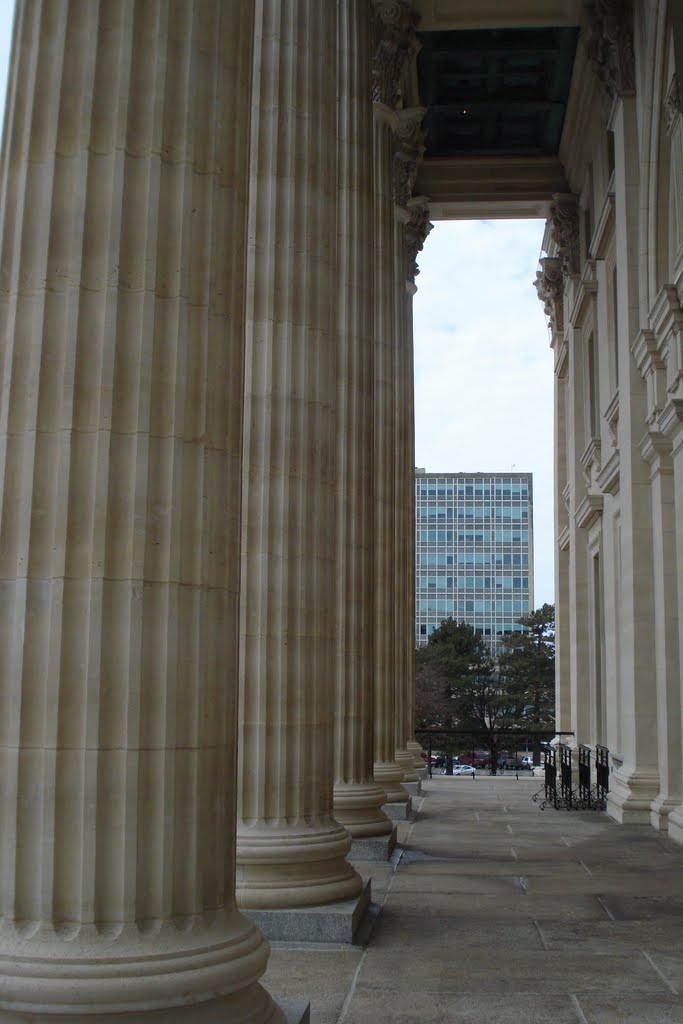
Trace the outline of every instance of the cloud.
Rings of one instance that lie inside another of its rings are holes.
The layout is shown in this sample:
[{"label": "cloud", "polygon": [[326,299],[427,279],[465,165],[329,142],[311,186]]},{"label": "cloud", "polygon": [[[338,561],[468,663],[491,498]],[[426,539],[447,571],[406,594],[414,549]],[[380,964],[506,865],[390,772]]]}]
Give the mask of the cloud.
[{"label": "cloud", "polygon": [[486,472],[532,472],[534,477],[535,604],[554,600],[553,477],[553,360],[545,319],[533,285],[544,225],[539,221],[437,222],[419,259],[420,266],[415,311],[416,462],[428,470]]}]

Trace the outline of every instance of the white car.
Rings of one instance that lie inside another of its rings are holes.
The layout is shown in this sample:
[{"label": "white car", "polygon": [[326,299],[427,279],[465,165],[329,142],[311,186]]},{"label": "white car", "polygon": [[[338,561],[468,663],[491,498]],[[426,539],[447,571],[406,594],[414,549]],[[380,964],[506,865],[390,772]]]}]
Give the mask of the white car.
[{"label": "white car", "polygon": [[476,774],[476,770],[473,766],[469,765],[453,765],[453,775],[456,776],[464,775],[475,776]]}]

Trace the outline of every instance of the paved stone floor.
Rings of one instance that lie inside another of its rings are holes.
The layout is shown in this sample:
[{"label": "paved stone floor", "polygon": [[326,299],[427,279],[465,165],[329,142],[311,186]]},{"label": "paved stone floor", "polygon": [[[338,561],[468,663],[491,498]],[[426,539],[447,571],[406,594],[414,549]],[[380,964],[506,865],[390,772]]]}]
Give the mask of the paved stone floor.
[{"label": "paved stone floor", "polygon": [[398,827],[402,853],[397,865],[355,864],[363,875],[372,877],[373,899],[381,908],[370,941],[364,946],[274,945],[265,983],[276,998],[311,999],[311,1024],[607,1024],[683,1024],[683,849],[647,827],[621,827],[601,813],[542,810],[530,799],[542,784],[540,778],[436,778],[426,783],[416,822]]}]

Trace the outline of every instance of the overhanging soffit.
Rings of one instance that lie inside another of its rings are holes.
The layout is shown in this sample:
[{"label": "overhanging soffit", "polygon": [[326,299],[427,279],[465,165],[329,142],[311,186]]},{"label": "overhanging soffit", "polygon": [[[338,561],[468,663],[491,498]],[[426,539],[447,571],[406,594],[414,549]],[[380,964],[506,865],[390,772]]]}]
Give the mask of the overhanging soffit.
[{"label": "overhanging soffit", "polygon": [[518,4],[481,0],[477,3],[426,0],[415,5],[420,15],[418,78],[421,104],[428,109],[424,120],[425,154],[415,191],[429,197],[431,217],[496,216],[546,216],[553,194],[569,191],[558,155],[578,37],[579,3],[548,0]]}]

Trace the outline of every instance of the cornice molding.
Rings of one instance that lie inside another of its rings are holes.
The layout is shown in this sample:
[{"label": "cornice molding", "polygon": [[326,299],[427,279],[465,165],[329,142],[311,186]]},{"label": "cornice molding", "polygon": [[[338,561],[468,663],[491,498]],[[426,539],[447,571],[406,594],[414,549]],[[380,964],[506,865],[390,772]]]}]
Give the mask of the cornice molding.
[{"label": "cornice molding", "polygon": [[602,495],[588,494],[580,504],[576,512],[575,521],[578,528],[583,529],[588,529],[596,523],[601,518],[603,511],[604,500]]},{"label": "cornice molding", "polygon": [[612,495],[618,493],[620,486],[620,458],[619,451],[615,450],[607,461],[603,465],[596,477],[596,483],[602,492]]}]

